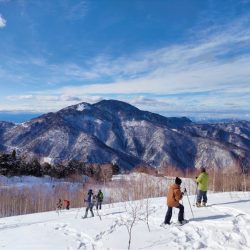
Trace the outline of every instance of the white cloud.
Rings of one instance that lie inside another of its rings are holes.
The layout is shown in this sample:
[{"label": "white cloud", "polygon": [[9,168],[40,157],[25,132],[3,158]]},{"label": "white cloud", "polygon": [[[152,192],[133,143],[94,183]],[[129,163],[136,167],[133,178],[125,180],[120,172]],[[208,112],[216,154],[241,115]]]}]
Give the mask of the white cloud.
[{"label": "white cloud", "polygon": [[12,101],[19,100],[30,100],[34,98],[34,96],[32,95],[17,95],[15,96],[8,96],[5,98]]},{"label": "white cloud", "polygon": [[[211,33],[202,32],[203,36],[196,40],[151,51],[147,51],[115,58],[108,56],[99,56],[81,65],[71,62],[59,65],[49,64],[42,58],[32,58],[26,60],[26,64],[35,65],[42,71],[42,80],[47,83],[65,85],[65,81],[73,83],[66,86],[51,90],[46,90],[39,93],[32,93],[34,100],[38,100],[41,108],[54,110],[83,101],[92,103],[100,100],[105,97],[117,98],[131,103],[141,108],[162,113],[172,111],[177,113],[182,111],[188,113],[197,112],[213,112],[220,110],[228,115],[230,110],[234,110],[240,115],[239,110],[250,110],[250,105],[248,101],[250,97],[250,20],[249,16],[228,24],[227,26],[219,27]],[[40,75],[32,79],[34,83],[40,80]],[[204,91],[212,94],[198,95]],[[26,79],[24,72],[22,79]],[[156,98],[157,94],[162,96]]]},{"label": "white cloud", "polygon": [[4,28],[5,27],[7,22],[1,14],[0,15],[0,28]]}]

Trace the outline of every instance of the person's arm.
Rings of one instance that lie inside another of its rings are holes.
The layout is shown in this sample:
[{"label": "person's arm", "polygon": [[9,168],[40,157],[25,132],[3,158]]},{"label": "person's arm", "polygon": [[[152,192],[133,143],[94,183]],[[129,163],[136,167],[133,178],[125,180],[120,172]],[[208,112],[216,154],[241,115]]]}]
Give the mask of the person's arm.
[{"label": "person's arm", "polygon": [[182,198],[182,194],[180,189],[177,189],[175,193],[175,199],[176,201],[180,201]]},{"label": "person's arm", "polygon": [[200,183],[202,180],[202,175],[200,174],[196,180],[197,183]]}]

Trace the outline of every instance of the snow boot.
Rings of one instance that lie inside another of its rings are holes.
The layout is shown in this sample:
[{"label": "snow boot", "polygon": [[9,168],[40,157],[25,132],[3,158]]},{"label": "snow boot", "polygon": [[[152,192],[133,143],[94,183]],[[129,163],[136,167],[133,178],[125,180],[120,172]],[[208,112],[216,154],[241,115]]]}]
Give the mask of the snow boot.
[{"label": "snow boot", "polygon": [[206,206],[206,202],[202,202],[202,206]]},{"label": "snow boot", "polygon": [[201,207],[201,203],[200,202],[196,202],[196,207]]}]

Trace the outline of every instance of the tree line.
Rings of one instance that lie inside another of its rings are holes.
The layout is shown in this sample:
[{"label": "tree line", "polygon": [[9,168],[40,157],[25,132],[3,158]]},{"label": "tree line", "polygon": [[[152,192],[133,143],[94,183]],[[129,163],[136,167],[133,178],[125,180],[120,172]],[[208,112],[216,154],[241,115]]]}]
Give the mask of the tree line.
[{"label": "tree line", "polygon": [[14,176],[29,175],[39,177],[45,176],[46,175],[57,178],[62,178],[69,177],[75,175],[85,175],[95,179],[96,180],[106,181],[112,177],[112,175],[120,173],[120,167],[116,164],[108,163],[104,164],[92,163],[86,163],[79,161],[75,160],[71,160],[65,163],[50,164],[46,162],[41,164],[37,158],[29,159],[28,160],[21,156],[17,156],[16,152],[14,149],[11,153],[0,153],[0,175],[9,176]]}]

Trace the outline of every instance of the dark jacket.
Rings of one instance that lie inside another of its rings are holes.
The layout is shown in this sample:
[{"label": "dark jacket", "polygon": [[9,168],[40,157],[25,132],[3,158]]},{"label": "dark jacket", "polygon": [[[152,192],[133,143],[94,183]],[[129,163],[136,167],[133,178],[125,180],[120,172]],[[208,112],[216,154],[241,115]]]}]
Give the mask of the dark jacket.
[{"label": "dark jacket", "polygon": [[98,202],[102,202],[103,200],[103,194],[100,190],[97,195],[97,200]]}]

